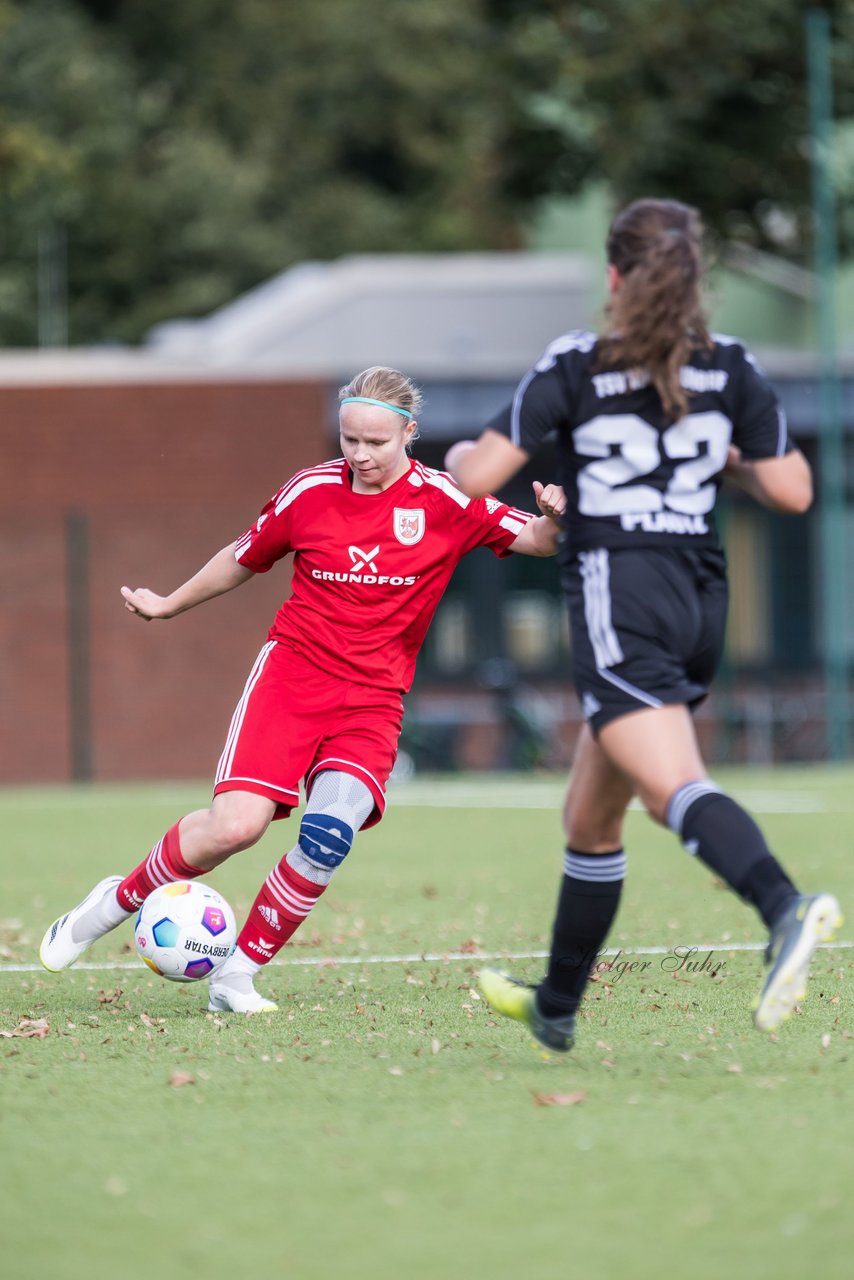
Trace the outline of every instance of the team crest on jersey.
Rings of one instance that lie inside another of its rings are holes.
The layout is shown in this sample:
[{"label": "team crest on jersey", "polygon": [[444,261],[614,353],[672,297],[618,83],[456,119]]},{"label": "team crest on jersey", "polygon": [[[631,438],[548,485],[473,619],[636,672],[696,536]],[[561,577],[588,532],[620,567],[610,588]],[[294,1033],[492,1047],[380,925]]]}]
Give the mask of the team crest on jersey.
[{"label": "team crest on jersey", "polygon": [[396,538],[402,545],[413,545],[417,543],[423,538],[425,531],[425,513],[423,509],[403,509],[395,508],[393,515],[393,530]]}]

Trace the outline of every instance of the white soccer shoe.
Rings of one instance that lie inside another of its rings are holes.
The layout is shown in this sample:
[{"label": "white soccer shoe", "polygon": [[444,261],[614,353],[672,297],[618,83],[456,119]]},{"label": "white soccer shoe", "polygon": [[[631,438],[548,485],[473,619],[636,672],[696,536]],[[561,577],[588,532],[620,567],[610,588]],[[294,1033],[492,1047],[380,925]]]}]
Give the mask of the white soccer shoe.
[{"label": "white soccer shoe", "polygon": [[[98,883],[82,902],[54,922],[44,936],[39,949],[39,957],[44,968],[51,972],[59,972],[69,967],[99,938],[108,932],[120,922],[110,923],[95,910],[111,894],[115,897],[115,891],[124,877],[111,875]],[[123,913],[124,919],[133,913]]]},{"label": "white soccer shoe", "polygon": [[773,930],[766,952],[767,969],[763,985],[754,1007],[754,1023],[762,1031],[774,1031],[790,1015],[806,993],[810,962],[817,947],[822,943],[830,942],[844,921],[836,898],[829,894],[820,894],[798,897]]},{"label": "white soccer shoe", "polygon": [[278,1011],[278,1005],[255,991],[252,979],[248,974],[237,973],[221,976],[216,972],[209,980],[209,1000],[208,1009],[212,1012],[231,1012],[243,1014],[274,1012]]}]

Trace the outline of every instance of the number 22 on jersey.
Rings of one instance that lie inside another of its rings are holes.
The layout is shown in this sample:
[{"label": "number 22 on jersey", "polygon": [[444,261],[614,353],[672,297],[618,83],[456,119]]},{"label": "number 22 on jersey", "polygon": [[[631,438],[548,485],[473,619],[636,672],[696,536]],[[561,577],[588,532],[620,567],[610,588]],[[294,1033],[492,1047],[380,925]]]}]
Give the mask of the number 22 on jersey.
[{"label": "number 22 on jersey", "polygon": [[[725,467],[732,429],[731,421],[721,412],[713,411],[687,415],[661,433],[636,414],[599,415],[576,429],[571,436],[578,455],[595,459],[581,468],[577,476],[579,512],[584,516],[599,517],[667,510],[685,514],[706,515],[713,508],[717,491],[713,480]],[[641,482],[658,470],[666,483],[659,486]]]}]

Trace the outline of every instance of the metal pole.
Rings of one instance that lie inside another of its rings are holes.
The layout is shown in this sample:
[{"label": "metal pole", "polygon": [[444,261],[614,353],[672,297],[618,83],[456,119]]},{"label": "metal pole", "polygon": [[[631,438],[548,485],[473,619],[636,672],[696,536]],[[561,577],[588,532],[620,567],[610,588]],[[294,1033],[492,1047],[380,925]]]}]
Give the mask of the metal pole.
[{"label": "metal pole", "polygon": [[89,620],[89,527],[87,513],[77,510],[68,510],[65,521],[66,551],[66,586],[68,602],[67,638],[68,650],[68,687],[71,779],[75,781],[90,781],[93,776],[93,757],[91,703],[91,650]]},{"label": "metal pole", "polygon": [[811,143],[812,202],[814,229],[814,261],[816,281],[816,338],[819,380],[819,446],[821,566],[824,672],[828,759],[845,760],[849,753],[847,573],[845,545],[845,444],[842,427],[839,383],[836,359],[836,303],[835,288],[837,261],[835,197],[830,159],[832,100],[829,17],[824,10],[812,9],[806,13],[806,25]]}]

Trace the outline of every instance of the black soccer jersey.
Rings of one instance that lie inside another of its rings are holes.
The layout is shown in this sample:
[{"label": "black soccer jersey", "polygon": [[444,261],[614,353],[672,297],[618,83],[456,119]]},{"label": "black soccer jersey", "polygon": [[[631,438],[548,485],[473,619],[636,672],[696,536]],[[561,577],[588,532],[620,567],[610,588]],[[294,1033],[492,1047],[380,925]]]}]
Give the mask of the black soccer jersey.
[{"label": "black soccer jersey", "polygon": [[791,450],[784,413],[771,386],[738,340],[715,334],[712,350],[698,349],[681,370],[681,383],[689,394],[689,413],[677,422],[667,422],[658,393],[643,370],[596,370],[596,333],[575,330],[556,339],[518,385],[511,403],[487,424],[532,455],[550,434],[557,433],[561,483],[567,495],[567,553],[591,547],[688,546],[718,545],[713,511],[730,443],[738,446],[747,461],[780,456]]}]

